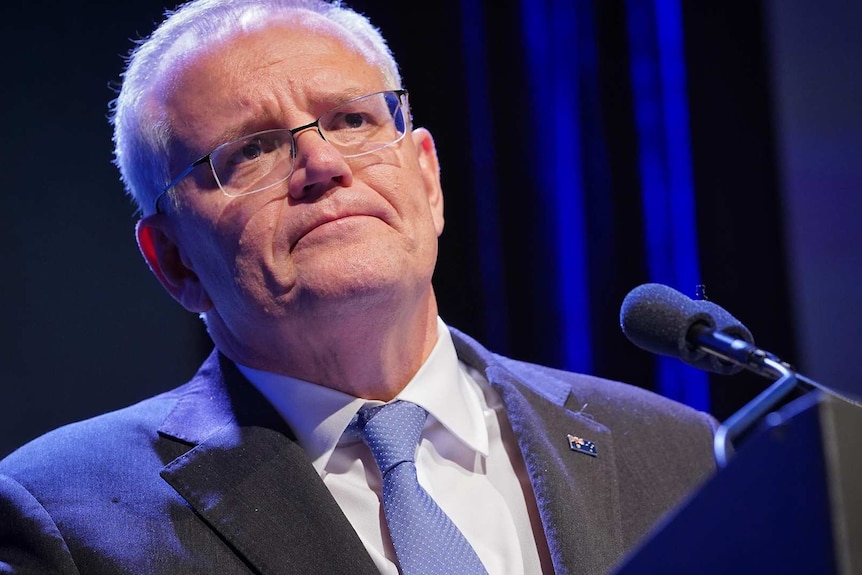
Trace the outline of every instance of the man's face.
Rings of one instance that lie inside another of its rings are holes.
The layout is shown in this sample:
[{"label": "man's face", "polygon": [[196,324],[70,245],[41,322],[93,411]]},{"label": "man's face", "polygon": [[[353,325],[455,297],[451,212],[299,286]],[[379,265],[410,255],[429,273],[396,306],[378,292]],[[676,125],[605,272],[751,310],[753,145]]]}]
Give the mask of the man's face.
[{"label": "man's face", "polygon": [[[260,193],[231,198],[221,192],[207,164],[199,166],[174,189],[180,208],[141,221],[142,249],[165,287],[191,311],[206,312],[213,336],[232,339],[229,345],[250,350],[268,344],[277,346],[285,330],[312,329],[323,314],[345,314],[401,302],[419,303],[419,298],[433,298],[430,287],[443,220],[437,161],[431,137],[425,130],[409,131],[399,143],[362,157],[345,159],[313,129],[296,134],[297,156],[290,180]],[[164,105],[174,131],[173,174],[225,141],[261,130],[296,127],[313,121],[327,110],[351,98],[397,87],[385,85],[381,72],[321,21],[323,27],[313,32],[293,20],[240,35],[185,60],[167,84]]]}]

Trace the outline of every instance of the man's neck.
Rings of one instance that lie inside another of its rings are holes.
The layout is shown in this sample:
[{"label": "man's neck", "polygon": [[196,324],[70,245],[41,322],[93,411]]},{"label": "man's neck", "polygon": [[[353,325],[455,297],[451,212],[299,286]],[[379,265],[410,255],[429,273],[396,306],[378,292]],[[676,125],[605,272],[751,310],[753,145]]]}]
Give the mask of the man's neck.
[{"label": "man's neck", "polygon": [[232,338],[217,338],[218,331],[211,330],[217,346],[223,353],[235,361],[253,368],[291,376],[362,398],[389,401],[404,388],[431,352],[437,339],[437,306],[432,289],[413,305],[360,310],[363,313],[342,313],[318,314],[312,318],[303,318],[302,325],[286,326],[262,353],[232,345]]}]

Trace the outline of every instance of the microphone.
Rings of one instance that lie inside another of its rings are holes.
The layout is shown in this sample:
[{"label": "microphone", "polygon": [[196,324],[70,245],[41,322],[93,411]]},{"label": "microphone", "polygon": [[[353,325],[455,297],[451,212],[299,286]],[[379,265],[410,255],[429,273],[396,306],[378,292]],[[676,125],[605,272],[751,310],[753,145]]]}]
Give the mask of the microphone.
[{"label": "microphone", "polygon": [[725,375],[735,374],[747,367],[748,359],[739,362],[739,353],[735,348],[744,348],[748,352],[754,350],[752,333],[728,312],[718,305],[706,300],[694,300],[665,285],[653,283],[639,286],[631,291],[624,299],[620,313],[620,321],[623,332],[635,345],[649,352],[677,358],[697,368]]},{"label": "microphone", "polygon": [[703,300],[693,300],[667,286],[660,284],[644,284],[631,291],[621,305],[620,322],[624,333],[635,345],[651,352],[678,358],[695,367],[723,374],[733,374],[745,368],[771,379],[778,378],[770,387],[732,416],[717,429],[714,439],[714,451],[718,467],[726,467],[733,450],[733,442],[739,438],[797,385],[797,377],[788,366],[773,356],[755,347],[750,332],[728,312],[716,304]]},{"label": "microphone", "polygon": [[724,309],[709,301],[691,299],[670,287],[660,284],[644,284],[632,290],[625,298],[621,307],[620,321],[623,332],[637,346],[654,353],[678,358],[695,367],[723,374],[732,374],[744,368],[774,381],[771,385],[721,424],[714,437],[714,449],[718,467],[725,467],[733,451],[733,443],[744,436],[756,423],[800,385],[836,396],[852,404],[862,407],[862,403],[835,392],[796,372],[794,368],[774,355],[753,345],[753,338],[749,330]]}]

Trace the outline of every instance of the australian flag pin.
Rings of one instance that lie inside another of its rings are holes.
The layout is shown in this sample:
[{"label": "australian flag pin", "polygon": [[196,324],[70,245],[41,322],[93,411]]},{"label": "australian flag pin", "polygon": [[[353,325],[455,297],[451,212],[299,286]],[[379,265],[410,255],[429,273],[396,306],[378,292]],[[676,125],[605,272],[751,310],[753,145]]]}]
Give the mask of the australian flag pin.
[{"label": "australian flag pin", "polygon": [[594,442],[569,434],[567,436],[569,444],[571,450],[589,455],[596,458],[598,454]]}]

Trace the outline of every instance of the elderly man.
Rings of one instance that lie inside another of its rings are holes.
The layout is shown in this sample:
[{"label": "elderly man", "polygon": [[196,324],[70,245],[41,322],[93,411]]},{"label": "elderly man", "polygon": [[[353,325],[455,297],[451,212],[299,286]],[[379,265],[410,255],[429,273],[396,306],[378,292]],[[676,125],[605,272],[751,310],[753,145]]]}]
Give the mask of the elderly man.
[{"label": "elderly man", "polygon": [[0,463],[0,573],[162,574],[417,573],[597,573],[607,571],[672,507],[712,471],[712,418],[634,387],[522,363],[494,355],[441,321],[431,281],[444,220],[438,161],[430,132],[412,127],[407,94],[385,41],[366,19],[347,8],[317,0],[198,0],[174,12],[132,55],[114,114],[117,164],[143,215],[137,227],[140,250],[159,281],[180,304],[204,318],[216,349],[188,384],[132,407],[60,429],[24,447]]}]

